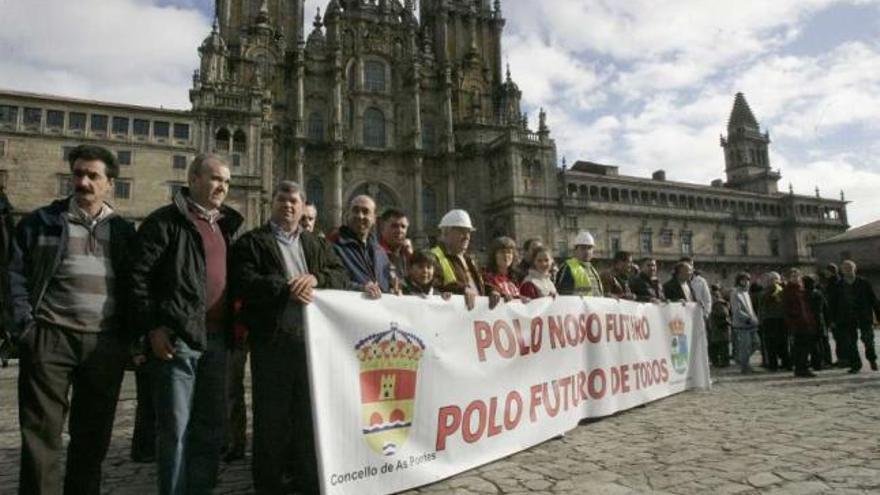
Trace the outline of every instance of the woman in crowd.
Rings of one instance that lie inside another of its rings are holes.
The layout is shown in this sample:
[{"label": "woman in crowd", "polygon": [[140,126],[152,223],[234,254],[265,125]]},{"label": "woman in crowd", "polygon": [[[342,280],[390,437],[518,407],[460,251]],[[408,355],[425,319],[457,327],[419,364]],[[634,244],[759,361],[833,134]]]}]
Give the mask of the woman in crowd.
[{"label": "woman in crowd", "polygon": [[558,294],[553,281],[553,272],[552,274],[553,260],[552,253],[545,246],[539,246],[531,251],[530,269],[519,289],[521,296],[531,299],[542,297],[554,297]]},{"label": "woman in crowd", "polygon": [[487,292],[495,291],[507,302],[516,299],[522,299],[517,285],[514,280],[512,269],[516,255],[516,243],[509,237],[503,236],[494,239],[490,242],[488,252],[488,264],[482,276],[487,287]]},{"label": "woman in crowd", "polygon": [[731,296],[732,327],[737,341],[737,361],[743,374],[747,374],[753,371],[750,365],[750,358],[754,349],[753,342],[758,324],[758,318],[754,311],[749,295],[750,275],[743,272],[737,275],[735,280],[736,286]]}]

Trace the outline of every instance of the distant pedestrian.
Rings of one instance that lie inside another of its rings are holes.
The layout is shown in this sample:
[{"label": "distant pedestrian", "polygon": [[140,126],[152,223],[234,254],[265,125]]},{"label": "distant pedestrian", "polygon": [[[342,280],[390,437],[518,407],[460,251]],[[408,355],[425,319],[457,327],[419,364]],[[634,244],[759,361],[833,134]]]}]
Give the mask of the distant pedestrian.
[{"label": "distant pedestrian", "polygon": [[827,301],[821,289],[820,290],[815,278],[811,276],[803,276],[804,289],[808,296],[811,309],[814,317],[817,330],[816,346],[811,353],[811,360],[813,369],[818,370],[832,365],[831,349],[829,341],[829,333],[827,320],[829,315],[829,309]]},{"label": "distant pedestrian", "polygon": [[835,324],[839,327],[842,342],[838,343],[844,348],[844,359],[848,361],[851,373],[858,373],[862,366],[858,350],[859,335],[864,347],[865,356],[872,370],[878,371],[877,358],[874,342],[873,322],[875,317],[880,319],[880,302],[877,297],[870,282],[856,274],[856,264],[851,260],[847,260],[840,264],[841,278],[829,291],[829,303]]},{"label": "distant pedestrian", "polygon": [[789,350],[789,331],[785,323],[785,315],[783,299],[783,288],[780,275],[776,272],[769,272],[766,276],[766,282],[760,305],[761,322],[764,332],[767,351],[767,369],[774,372],[780,368],[788,370],[792,369]]},{"label": "distant pedestrian", "polygon": [[750,365],[750,358],[754,350],[754,343],[758,323],[758,319],[755,313],[748,293],[750,277],[746,272],[740,272],[735,279],[735,288],[731,296],[732,329],[737,340],[737,359],[741,372],[745,374],[753,371]]},{"label": "distant pedestrian", "polygon": [[728,367],[730,363],[731,322],[730,305],[723,295],[719,287],[714,287],[712,292],[713,294],[713,302],[709,317],[708,334],[710,362],[717,367]]},{"label": "distant pedestrian", "polygon": [[794,373],[796,377],[812,377],[816,375],[809,370],[809,356],[815,345],[815,340],[817,331],[815,315],[813,314],[808,295],[803,286],[800,271],[793,268],[788,271],[786,284],[783,290],[783,300],[786,326],[792,334],[793,340],[793,351]]}]

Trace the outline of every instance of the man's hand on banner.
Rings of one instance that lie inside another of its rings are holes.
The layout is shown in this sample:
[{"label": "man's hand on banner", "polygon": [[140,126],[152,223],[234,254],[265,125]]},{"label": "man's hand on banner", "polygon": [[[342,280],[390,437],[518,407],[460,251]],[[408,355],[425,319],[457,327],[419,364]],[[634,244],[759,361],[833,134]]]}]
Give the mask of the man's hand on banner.
[{"label": "man's hand on banner", "polygon": [[477,298],[477,292],[471,288],[467,288],[464,293],[464,297],[467,310],[473,310],[475,306],[476,296]]},{"label": "man's hand on banner", "polygon": [[294,278],[289,281],[289,291],[291,299],[302,304],[310,304],[313,300],[313,290],[317,285],[317,279],[311,274],[304,274]]},{"label": "man's hand on banner", "polygon": [[379,286],[376,282],[370,282],[366,283],[364,287],[364,292],[365,296],[369,299],[379,299],[381,296],[381,290]]}]

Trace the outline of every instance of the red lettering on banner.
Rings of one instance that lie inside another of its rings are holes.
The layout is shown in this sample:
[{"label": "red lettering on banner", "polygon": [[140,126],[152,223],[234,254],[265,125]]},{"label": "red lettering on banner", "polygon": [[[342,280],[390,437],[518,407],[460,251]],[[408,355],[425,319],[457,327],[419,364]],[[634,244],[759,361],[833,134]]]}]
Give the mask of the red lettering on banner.
[{"label": "red lettering on banner", "polygon": [[577,375],[577,381],[575,397],[575,405],[577,405],[579,401],[587,401],[588,397],[587,382],[587,373],[584,371],[580,371]]},{"label": "red lettering on banner", "polygon": [[530,327],[531,331],[531,341],[532,351],[536,353],[539,352],[542,346],[543,323],[543,319],[539,317],[536,317],[532,319]]},{"label": "red lettering on banner", "polygon": [[[470,403],[465,411],[462,421],[462,436],[466,443],[473,443],[481,438],[486,427],[486,407],[484,401],[477,400]],[[478,425],[476,431],[472,430],[473,420],[473,415],[478,412],[477,421]]]},{"label": "red lettering on banner", "polygon": [[551,348],[555,349],[558,347],[564,348],[566,345],[563,327],[562,318],[561,316],[547,316],[548,324],[548,331],[550,335],[550,340]]},{"label": "red lettering on banner", "polygon": [[587,339],[592,343],[596,343],[600,342],[602,333],[601,320],[599,316],[595,313],[591,313],[588,317],[586,322],[587,334]]},{"label": "red lettering on banner", "polygon": [[[549,417],[554,417],[558,414],[560,406],[560,397],[559,384],[558,380],[554,380],[551,382],[553,393],[553,401],[550,400],[548,392],[548,386],[547,381],[543,383],[541,388],[542,392],[544,408]],[[554,405],[550,403],[556,403]]]},{"label": "red lettering on banner", "polygon": [[[516,391],[511,391],[507,396],[505,403],[504,424],[505,429],[510,430],[516,428],[521,418],[523,409],[523,402],[520,394]],[[513,404],[517,405],[515,412],[512,416]]]},{"label": "red lettering on banner", "polygon": [[665,358],[661,358],[661,371],[662,381],[666,383],[669,379],[669,375],[668,366]]},{"label": "red lettering on banner", "polygon": [[[492,329],[493,335],[493,341],[497,351],[502,358],[509,359],[515,356],[516,352],[516,339],[510,326],[503,320],[497,320],[494,324]],[[506,346],[502,341],[506,341]],[[505,337],[502,339],[502,335]]]},{"label": "red lettering on banner", "polygon": [[485,350],[492,342],[492,330],[488,323],[484,321],[476,320],[478,321],[474,321],[474,331],[479,361],[486,361]]},{"label": "red lettering on banner", "polygon": [[515,331],[519,348],[519,354],[524,356],[530,354],[530,349],[528,345],[523,336],[521,322],[517,319],[513,320],[513,324]]},{"label": "red lettering on banner", "polygon": [[488,418],[489,422],[488,427],[488,437],[491,437],[501,433],[502,431],[501,427],[496,423],[497,403],[497,397],[492,397],[490,401]]},{"label": "red lettering on banner", "polygon": [[619,393],[626,393],[630,391],[629,376],[629,365],[624,364],[619,366],[614,366],[610,368],[612,380],[612,395],[615,395]]},{"label": "red lettering on banner", "polygon": [[542,385],[538,385],[532,385],[530,388],[530,394],[531,398],[530,403],[530,418],[531,422],[537,422],[537,413],[536,409],[541,403],[541,393]]},{"label": "red lettering on banner", "polygon": [[447,406],[440,408],[438,416],[438,427],[435,448],[438,451],[445,450],[446,444],[446,438],[457,431],[460,427],[461,421],[461,409],[456,406]]},{"label": "red lettering on banner", "polygon": [[571,390],[573,382],[573,376],[567,376],[559,380],[559,384],[562,389],[563,393],[562,395],[563,399],[563,410],[569,410],[569,404],[574,402],[573,395]]},{"label": "red lettering on banner", "polygon": [[565,332],[568,344],[568,345],[574,347],[579,344],[578,335],[578,325],[576,320],[574,316],[570,314],[566,315],[565,314],[564,323]]},{"label": "red lettering on banner", "polygon": [[589,397],[594,400],[598,400],[603,398],[607,390],[607,378],[604,369],[598,368],[590,371],[589,376],[587,381]]}]

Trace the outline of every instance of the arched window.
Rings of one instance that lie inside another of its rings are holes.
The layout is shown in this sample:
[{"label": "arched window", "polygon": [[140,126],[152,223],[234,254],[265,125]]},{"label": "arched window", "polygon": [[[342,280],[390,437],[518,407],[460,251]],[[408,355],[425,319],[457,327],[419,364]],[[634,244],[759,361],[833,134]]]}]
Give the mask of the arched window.
[{"label": "arched window", "polygon": [[364,87],[366,91],[373,92],[382,92],[386,91],[386,65],[380,61],[371,60],[364,63]]},{"label": "arched window", "polygon": [[222,153],[229,153],[230,133],[226,128],[222,128],[217,131],[215,138],[216,142],[215,147],[215,151]]},{"label": "arched window", "polygon": [[364,114],[364,124],[363,137],[364,145],[368,147],[379,148],[385,148],[386,142],[385,117],[381,110],[374,108],[368,108]]},{"label": "arched window", "polygon": [[323,141],[324,137],[324,120],[322,115],[318,112],[312,112],[309,117],[308,124],[308,138],[315,141]]},{"label": "arched window", "polygon": [[439,222],[437,211],[437,196],[434,190],[430,187],[424,187],[422,193],[423,224],[427,230],[437,226]]},{"label": "arched window", "polygon": [[324,190],[322,181],[316,177],[312,177],[307,181],[306,188],[306,194],[307,200],[315,205],[319,216],[323,213],[324,201]]},{"label": "arched window", "polygon": [[233,152],[238,153],[245,153],[247,150],[247,139],[246,135],[243,130],[238,129],[235,133],[233,137]]}]

